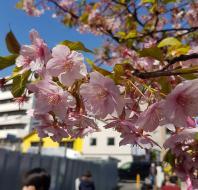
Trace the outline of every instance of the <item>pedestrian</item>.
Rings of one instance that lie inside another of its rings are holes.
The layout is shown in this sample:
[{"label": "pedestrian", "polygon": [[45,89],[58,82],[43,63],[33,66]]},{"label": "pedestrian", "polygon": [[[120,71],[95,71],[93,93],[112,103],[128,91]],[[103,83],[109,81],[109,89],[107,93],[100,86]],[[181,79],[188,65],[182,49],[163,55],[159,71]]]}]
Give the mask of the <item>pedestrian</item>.
[{"label": "pedestrian", "polygon": [[171,176],[170,179],[170,181],[165,184],[161,189],[162,190],[181,190],[179,186],[177,184],[177,177],[175,176]]},{"label": "pedestrian", "polygon": [[90,171],[86,171],[82,177],[81,177],[80,181],[79,190],[95,190],[95,186],[93,181],[92,179],[92,175]]},{"label": "pedestrian", "polygon": [[149,174],[151,181],[151,185],[154,186],[155,186],[156,182],[156,176],[157,172],[155,163],[152,163],[150,169],[150,176]]},{"label": "pedestrian", "polygon": [[23,178],[22,183],[22,190],[49,190],[50,186],[50,180],[51,180],[50,176],[46,171],[45,169],[39,168],[34,168],[26,173]]},{"label": "pedestrian", "polygon": [[159,163],[156,169],[157,170],[156,179],[156,183],[157,189],[160,189],[162,186],[162,184],[164,180],[164,174],[162,170],[162,168]]},{"label": "pedestrian", "polygon": [[75,180],[75,190],[79,190],[80,182],[80,177],[77,177]]}]

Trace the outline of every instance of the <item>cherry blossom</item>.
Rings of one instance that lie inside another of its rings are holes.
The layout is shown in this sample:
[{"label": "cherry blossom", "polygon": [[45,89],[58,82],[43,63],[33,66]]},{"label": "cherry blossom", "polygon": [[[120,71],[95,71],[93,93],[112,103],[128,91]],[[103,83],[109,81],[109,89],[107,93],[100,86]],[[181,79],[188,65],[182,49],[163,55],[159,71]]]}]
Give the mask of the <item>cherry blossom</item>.
[{"label": "cherry blossom", "polygon": [[58,45],[52,49],[52,56],[53,58],[49,60],[46,67],[48,72],[53,76],[59,77],[61,83],[65,85],[70,86],[74,83],[75,80],[80,79],[81,79],[86,76],[87,72],[85,64],[83,62],[84,59],[82,54],[75,51],[70,51],[70,49],[66,46],[62,45]]},{"label": "cherry blossom", "polygon": [[45,114],[38,114],[38,112],[34,111],[34,117],[40,121],[40,123],[39,125],[35,127],[37,129],[39,137],[43,138],[46,137],[50,137],[55,141],[59,142],[63,139],[61,138],[65,138],[69,137],[69,134],[67,133],[66,126],[65,124],[54,120],[52,116],[53,115]]},{"label": "cherry blossom", "polygon": [[31,38],[32,45],[24,45],[22,46],[20,51],[20,55],[16,60],[16,64],[18,67],[22,67],[21,73],[22,72],[23,74],[23,72],[28,70],[31,69],[31,71],[41,71],[51,56],[50,50],[48,49],[47,45],[40,37],[37,31],[33,29],[33,30],[30,31],[30,40]]},{"label": "cherry blossom", "polygon": [[53,82],[51,81],[43,80],[34,84],[30,84],[28,87],[29,90],[35,93],[36,99],[35,105],[35,109],[38,113],[43,114],[50,112],[52,112],[56,114],[61,120],[65,120],[68,108],[75,108],[75,100],[73,96],[66,91],[62,91],[64,90],[58,86]]},{"label": "cherry blossom", "polygon": [[84,104],[85,104],[85,109],[89,115],[94,115],[99,118],[104,118],[109,114],[113,114],[114,112],[118,115],[120,115],[124,106],[124,103],[121,96],[118,88],[110,78],[105,77],[97,72],[94,72],[90,73],[90,79],[89,83],[85,84],[82,84],[80,88],[80,94],[82,95]]},{"label": "cherry blossom", "polygon": [[34,1],[36,0],[24,0],[23,3],[23,10],[27,12],[27,14],[29,14],[31,16],[40,16],[43,12],[44,11],[38,10],[34,5]]},{"label": "cherry blossom", "polygon": [[141,113],[136,123],[136,125],[144,129],[144,131],[151,132],[153,131],[159,126],[162,115],[161,111],[162,113],[160,106],[162,105],[159,103],[155,103],[153,104],[149,107],[148,108],[148,109]]},{"label": "cherry blossom", "polygon": [[198,102],[198,98],[196,94],[198,93],[198,79],[193,79],[195,80],[187,81],[181,83],[167,96],[163,106],[163,113],[167,120],[179,127],[185,127],[189,126],[187,121],[189,116],[191,117],[196,116],[198,115],[198,109],[197,111]]}]

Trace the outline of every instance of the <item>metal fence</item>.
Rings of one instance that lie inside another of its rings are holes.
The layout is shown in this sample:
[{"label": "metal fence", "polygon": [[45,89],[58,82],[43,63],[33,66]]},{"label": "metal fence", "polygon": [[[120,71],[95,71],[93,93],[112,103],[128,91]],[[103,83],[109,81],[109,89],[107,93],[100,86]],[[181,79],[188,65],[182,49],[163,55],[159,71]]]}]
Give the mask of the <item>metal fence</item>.
[{"label": "metal fence", "polygon": [[97,190],[112,190],[116,187],[117,179],[117,168],[116,163],[109,161],[94,162],[90,161],[68,159],[60,157],[48,156],[42,156],[34,154],[23,154],[19,152],[15,152],[9,151],[2,149],[0,149],[0,190],[21,190],[21,180],[24,173],[33,168],[37,167],[41,167],[47,170],[47,172],[51,174],[51,183],[50,190],[75,190],[75,179],[83,174],[85,170],[90,170],[92,173],[94,182]]}]

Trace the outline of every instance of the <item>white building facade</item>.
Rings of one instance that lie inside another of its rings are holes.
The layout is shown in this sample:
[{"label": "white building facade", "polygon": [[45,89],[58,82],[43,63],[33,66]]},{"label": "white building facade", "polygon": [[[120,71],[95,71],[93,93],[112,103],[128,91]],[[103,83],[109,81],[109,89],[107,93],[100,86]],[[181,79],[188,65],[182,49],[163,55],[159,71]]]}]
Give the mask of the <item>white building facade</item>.
[{"label": "white building facade", "polygon": [[[138,147],[133,147],[130,145],[119,146],[119,142],[121,141],[120,135],[121,134],[116,131],[112,129],[104,129],[101,127],[105,124],[99,122],[99,126],[101,130],[100,132],[93,133],[85,137],[83,143],[82,153],[84,158],[87,159],[106,159],[113,158],[117,160],[118,160],[118,166],[122,165],[124,163],[133,161],[134,157],[137,156],[137,158],[141,156],[145,156],[146,157],[142,159],[147,159],[146,156],[146,152],[142,149]],[[152,134],[152,138],[162,147],[163,143],[166,138],[166,132],[165,125],[164,127],[160,127],[153,133]],[[158,159],[162,159],[162,154],[161,153],[162,149],[159,148],[161,147],[155,147],[155,150],[159,151]]]},{"label": "white building facade", "polygon": [[19,104],[14,101],[12,95],[10,91],[11,85],[11,83],[6,85],[4,88],[0,90],[0,138],[1,144],[7,140],[9,141],[9,138],[13,138],[20,139],[27,135],[30,131],[31,123],[32,122],[31,117],[27,115],[27,110],[31,109],[33,106],[33,98],[32,96],[28,97],[28,100],[24,104],[19,107]]}]

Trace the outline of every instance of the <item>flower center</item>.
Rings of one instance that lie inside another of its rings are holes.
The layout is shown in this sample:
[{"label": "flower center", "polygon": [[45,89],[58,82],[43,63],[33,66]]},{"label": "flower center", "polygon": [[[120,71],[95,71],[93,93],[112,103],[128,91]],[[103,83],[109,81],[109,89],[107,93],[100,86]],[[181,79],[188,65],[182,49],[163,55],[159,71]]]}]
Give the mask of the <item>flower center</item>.
[{"label": "flower center", "polygon": [[104,98],[109,95],[108,94],[108,93],[105,89],[101,88],[99,90],[98,88],[97,94],[97,98],[100,99]]},{"label": "flower center", "polygon": [[64,63],[64,70],[68,72],[69,70],[70,72],[73,66],[73,64],[72,60],[66,60]]},{"label": "flower center", "polygon": [[176,100],[179,105],[184,106],[187,102],[187,97],[184,95],[180,95],[176,98],[178,99]]},{"label": "flower center", "polygon": [[60,95],[56,94],[52,94],[54,95],[50,94],[50,95],[48,95],[47,99],[48,97],[48,104],[53,105],[54,105],[58,104],[61,100],[61,99]]}]

